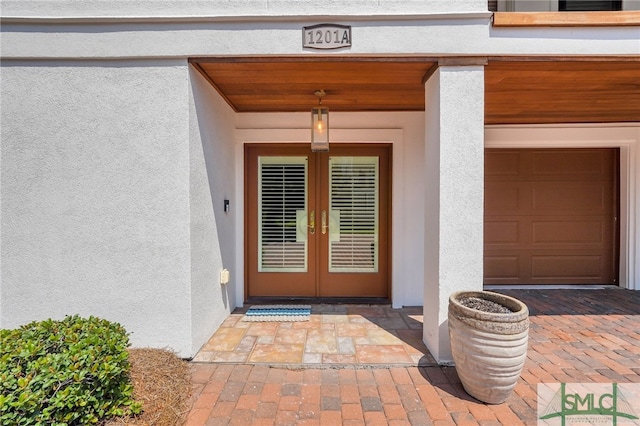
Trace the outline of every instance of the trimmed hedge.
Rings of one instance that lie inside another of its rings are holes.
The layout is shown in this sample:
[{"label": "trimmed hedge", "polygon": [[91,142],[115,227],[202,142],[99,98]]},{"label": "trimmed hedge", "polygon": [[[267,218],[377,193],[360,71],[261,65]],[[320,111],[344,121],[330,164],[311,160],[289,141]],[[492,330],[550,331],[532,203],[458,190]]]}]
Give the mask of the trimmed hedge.
[{"label": "trimmed hedge", "polygon": [[128,335],[121,325],[93,317],[83,318],[77,316],[68,316],[62,321],[47,320],[31,323],[14,330],[0,330],[0,424],[23,425],[50,424],[63,425],[94,424],[107,417],[139,413],[142,407],[132,399],[133,388],[129,381],[129,363],[126,349],[129,345]]}]

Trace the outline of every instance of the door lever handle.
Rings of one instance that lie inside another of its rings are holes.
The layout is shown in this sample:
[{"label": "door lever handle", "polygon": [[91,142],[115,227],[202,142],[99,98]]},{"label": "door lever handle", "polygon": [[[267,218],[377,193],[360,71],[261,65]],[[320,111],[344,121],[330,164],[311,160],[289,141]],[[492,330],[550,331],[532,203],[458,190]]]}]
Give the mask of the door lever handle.
[{"label": "door lever handle", "polygon": [[327,215],[326,210],[322,210],[321,220],[322,222],[322,233],[323,235],[326,234],[328,228],[327,221]]},{"label": "door lever handle", "polygon": [[315,234],[315,211],[312,210],[309,215],[309,224],[308,226],[312,235]]}]

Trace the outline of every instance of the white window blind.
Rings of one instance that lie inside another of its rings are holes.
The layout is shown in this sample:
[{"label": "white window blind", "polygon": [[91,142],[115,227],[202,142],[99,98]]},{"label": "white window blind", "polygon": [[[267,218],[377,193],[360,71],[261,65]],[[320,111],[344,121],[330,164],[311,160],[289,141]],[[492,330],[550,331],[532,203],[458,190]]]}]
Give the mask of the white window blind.
[{"label": "white window blind", "polygon": [[378,175],[378,157],[330,157],[330,215],[329,228],[330,232],[329,251],[329,272],[378,272]]},{"label": "white window blind", "polygon": [[258,190],[259,206],[258,267],[260,272],[307,272],[307,240],[306,236],[307,210],[307,157],[259,157],[259,181]]}]

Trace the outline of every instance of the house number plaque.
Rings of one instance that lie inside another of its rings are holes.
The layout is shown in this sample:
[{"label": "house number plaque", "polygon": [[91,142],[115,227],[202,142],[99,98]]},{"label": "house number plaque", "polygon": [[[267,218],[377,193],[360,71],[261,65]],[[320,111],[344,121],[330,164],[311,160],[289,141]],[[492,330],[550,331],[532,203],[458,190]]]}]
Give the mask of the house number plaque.
[{"label": "house number plaque", "polygon": [[351,26],[347,26],[335,24],[321,24],[307,27],[303,27],[303,48],[318,49],[336,49],[340,48],[351,47]]}]

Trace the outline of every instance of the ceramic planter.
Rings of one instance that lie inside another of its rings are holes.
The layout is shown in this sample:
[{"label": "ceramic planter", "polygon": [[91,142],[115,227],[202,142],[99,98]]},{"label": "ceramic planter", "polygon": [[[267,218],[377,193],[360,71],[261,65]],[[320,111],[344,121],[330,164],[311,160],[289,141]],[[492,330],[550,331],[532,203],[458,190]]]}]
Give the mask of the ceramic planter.
[{"label": "ceramic planter", "polygon": [[[529,320],[529,312],[527,306],[517,299],[496,293],[485,291],[460,291],[452,294],[449,299],[448,325],[452,352],[457,371],[465,390],[476,399],[491,404],[498,404],[505,401],[515,386],[523,368],[527,353]],[[468,307],[463,305],[459,300],[470,297],[496,303],[509,309],[510,313],[494,313]]]}]

